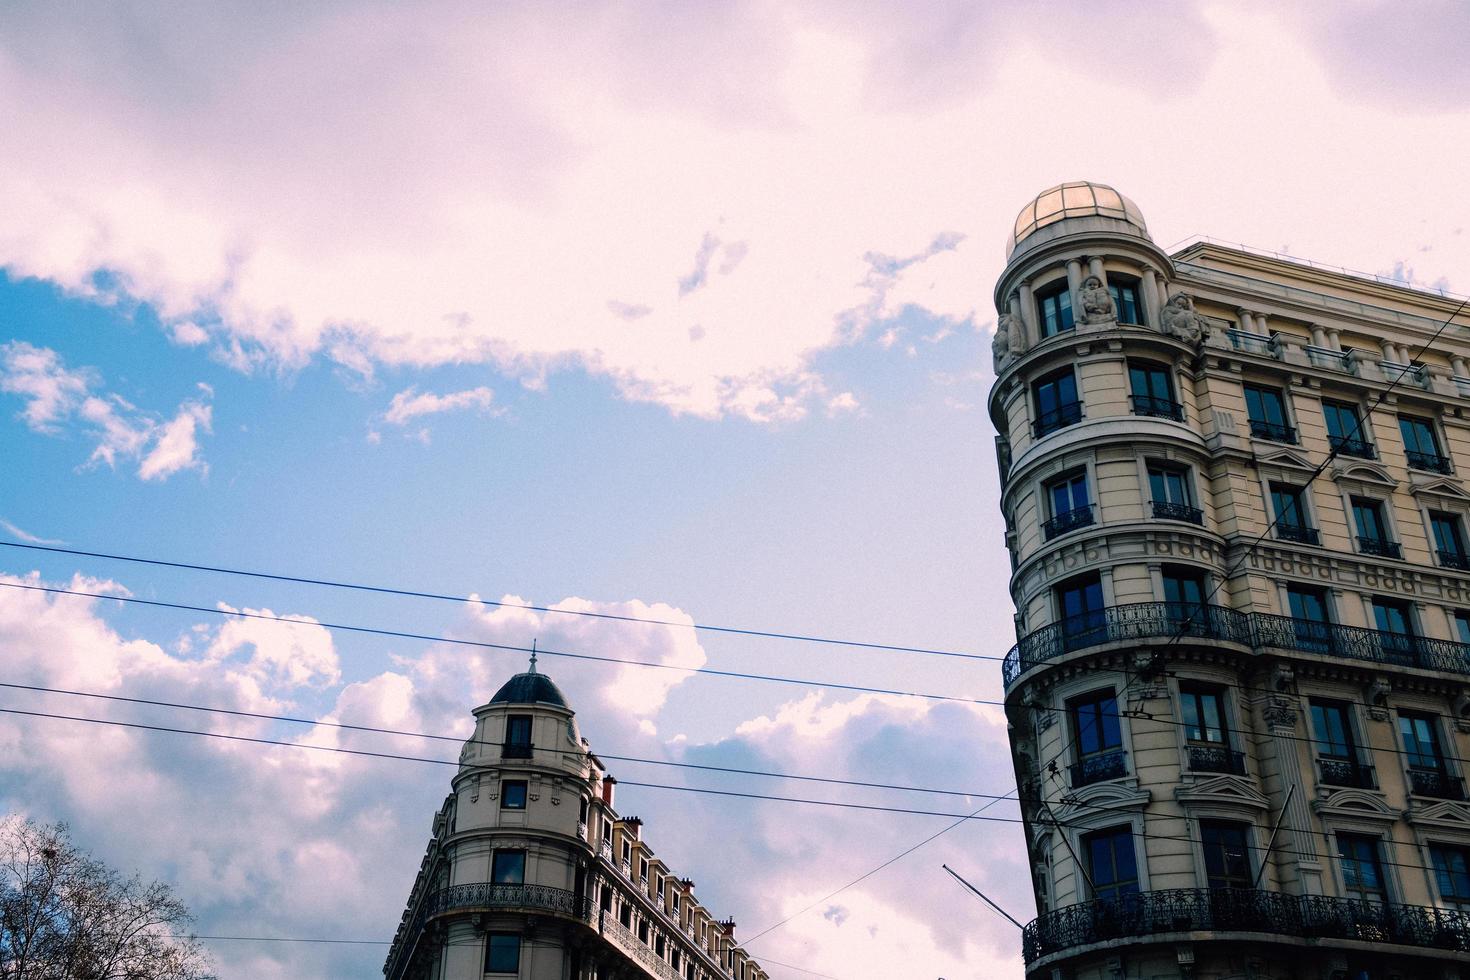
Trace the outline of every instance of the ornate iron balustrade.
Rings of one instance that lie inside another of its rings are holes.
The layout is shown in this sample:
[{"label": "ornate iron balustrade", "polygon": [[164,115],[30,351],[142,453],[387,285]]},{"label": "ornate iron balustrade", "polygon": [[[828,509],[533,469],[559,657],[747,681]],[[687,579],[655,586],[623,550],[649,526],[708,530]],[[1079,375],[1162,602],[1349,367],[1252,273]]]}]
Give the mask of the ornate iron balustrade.
[{"label": "ornate iron balustrade", "polygon": [[1233,750],[1224,745],[1189,745],[1188,750],[1189,769],[1194,772],[1201,772],[1246,775],[1243,751]]},{"label": "ornate iron balustrade", "polygon": [[1461,801],[1466,797],[1463,781],[1440,769],[1409,768],[1409,774],[1411,793],[1415,795],[1438,799]]},{"label": "ornate iron balustrade", "polygon": [[1109,607],[1054,623],[1027,634],[1007,653],[1001,669],[1007,689],[1028,670],[1063,655],[1112,642],[1180,637],[1222,640],[1261,650],[1272,649],[1336,656],[1359,661],[1432,670],[1470,676],[1470,644],[1435,638],[1393,633],[1264,613],[1247,614],[1219,606],[1178,603],[1143,603]]},{"label": "ornate iron balustrade", "polygon": [[1447,475],[1452,473],[1451,463],[1448,457],[1439,454],[1410,450],[1406,450],[1406,457],[1407,465],[1411,468],[1429,471]]},{"label": "ornate iron balustrade", "polygon": [[1361,439],[1329,435],[1328,440],[1330,448],[1339,455],[1365,459],[1377,459],[1376,449],[1369,443]]},{"label": "ornate iron balustrade", "polygon": [[1395,559],[1399,559],[1402,557],[1400,544],[1377,537],[1357,536],[1360,553]]},{"label": "ornate iron balustrade", "polygon": [[1046,521],[1042,526],[1045,540],[1050,540],[1065,533],[1094,524],[1094,505],[1088,504],[1071,509]]},{"label": "ornate iron balustrade", "polygon": [[1162,501],[1151,501],[1154,519],[1162,519],[1183,521],[1197,525],[1203,526],[1203,513],[1201,509],[1181,503]]},{"label": "ornate iron balustrade", "polygon": [[527,743],[504,743],[502,747],[501,757],[504,759],[529,759],[533,757],[533,748],[531,744]]},{"label": "ornate iron balustrade", "polygon": [[1117,749],[1083,759],[1070,767],[1071,779],[1071,787],[1075,789],[1095,783],[1127,776],[1127,752]]},{"label": "ornate iron balustrade", "polygon": [[1365,789],[1376,789],[1377,785],[1374,771],[1372,767],[1350,760],[1318,757],[1318,764],[1321,782],[1329,785]]},{"label": "ornate iron balustrade", "polygon": [[1316,895],[1298,895],[1244,888],[1158,890],[1069,906],[1045,914],[1032,921],[1023,931],[1023,955],[1028,965],[1042,957],[1086,945],[1173,933],[1199,931],[1240,931],[1308,938],[1355,940],[1470,953],[1470,913],[1461,910],[1402,905]]},{"label": "ornate iron balustrade", "polygon": [[1133,414],[1141,416],[1163,418],[1180,422],[1184,421],[1184,410],[1182,404],[1167,398],[1156,396],[1134,394],[1130,396]]},{"label": "ornate iron balustrade", "polygon": [[1249,618],[1244,614],[1221,606],[1183,603],[1152,602],[1114,606],[1072,617],[1041,628],[1025,636],[1007,655],[1003,664],[1003,676],[1007,687],[1021,674],[1035,666],[1065,654],[1115,641],[1130,641],[1181,636],[1220,640],[1250,645]]},{"label": "ornate iron balustrade", "polygon": [[1470,571],[1470,555],[1461,551],[1442,549],[1437,549],[1437,556],[1442,567],[1463,571]]},{"label": "ornate iron balustrade", "polygon": [[1080,401],[1063,404],[1050,411],[1041,413],[1034,423],[1033,429],[1035,438],[1039,439],[1059,429],[1079,422],[1082,417],[1082,406]]},{"label": "ornate iron balustrade", "polygon": [[660,957],[633,932],[612,916],[603,914],[600,929],[603,935],[611,938],[615,944],[655,975],[666,980],[685,980],[667,962]]},{"label": "ornate iron balustrade", "polygon": [[1312,545],[1318,545],[1321,540],[1317,529],[1295,524],[1278,523],[1276,527],[1276,537],[1280,540]]},{"label": "ornate iron balustrade", "polygon": [[1264,440],[1292,444],[1297,444],[1299,440],[1295,428],[1289,425],[1261,420],[1251,419],[1249,423],[1252,437]]}]

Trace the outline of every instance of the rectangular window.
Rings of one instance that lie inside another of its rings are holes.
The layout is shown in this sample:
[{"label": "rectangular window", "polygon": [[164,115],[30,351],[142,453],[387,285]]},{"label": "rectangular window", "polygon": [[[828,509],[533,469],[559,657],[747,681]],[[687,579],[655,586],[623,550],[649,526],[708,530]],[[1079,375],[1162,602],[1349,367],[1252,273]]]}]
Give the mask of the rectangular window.
[{"label": "rectangular window", "polygon": [[1127,775],[1126,757],[1123,751],[1119,715],[1115,696],[1111,690],[1103,690],[1068,702],[1076,759],[1071,768],[1071,781],[1073,789]]},{"label": "rectangular window", "polygon": [[1409,605],[1400,600],[1376,597],[1372,601],[1372,606],[1376,629],[1381,633],[1385,633],[1400,637],[1412,637],[1414,633]]},{"label": "rectangular window", "polygon": [[1211,622],[1204,604],[1206,592],[1205,580],[1202,573],[1193,569],[1166,566],[1162,571],[1162,585],[1166,607],[1165,614],[1175,630],[1186,632],[1192,635],[1210,635]]},{"label": "rectangular window", "polygon": [[1327,611],[1327,603],[1325,589],[1307,586],[1289,586],[1287,592],[1290,613],[1296,648],[1308,652],[1325,653],[1331,650],[1331,633]]},{"label": "rectangular window", "polygon": [[1222,692],[1218,689],[1182,688],[1180,694],[1184,727],[1187,739],[1196,742],[1222,744],[1226,742],[1228,733]]},{"label": "rectangular window", "polygon": [[1203,525],[1203,512],[1194,506],[1188,469],[1168,464],[1149,462],[1147,469],[1153,517],[1157,519],[1181,520]]},{"label": "rectangular window", "polygon": [[1108,273],[1108,290],[1113,300],[1117,318],[1119,324],[1143,325],[1145,321],[1145,313],[1143,304],[1140,298],[1140,285],[1138,280],[1115,273]]},{"label": "rectangular window", "polygon": [[1244,390],[1252,437],[1278,442],[1297,443],[1295,429],[1288,424],[1283,393],[1278,389],[1246,384]]},{"label": "rectangular window", "polygon": [[505,739],[502,749],[502,756],[508,758],[531,758],[531,732],[532,720],[531,716],[513,715],[507,717]]},{"label": "rectangular window", "polygon": [[1106,614],[1103,602],[1103,595],[1099,576],[1094,574],[1065,582],[1056,588],[1057,605],[1064,645],[1071,649],[1079,649],[1084,646],[1103,641],[1106,636]]},{"label": "rectangular window", "polygon": [[1462,611],[1457,611],[1454,615],[1454,619],[1457,639],[1462,643],[1470,643],[1470,612]]},{"label": "rectangular window", "polygon": [[1430,844],[1430,852],[1438,889],[1443,903],[1463,908],[1470,905],[1470,853],[1463,847],[1444,844]]},{"label": "rectangular window", "polygon": [[1408,765],[1411,791],[1417,795],[1441,799],[1462,797],[1459,781],[1451,779],[1447,771],[1438,733],[1437,719],[1432,715],[1407,712],[1399,712],[1399,730],[1405,758]]},{"label": "rectangular window", "polygon": [[1369,459],[1376,458],[1376,453],[1367,439],[1367,434],[1359,418],[1357,405],[1349,403],[1323,400],[1323,408],[1330,447],[1342,455]]},{"label": "rectangular window", "polygon": [[1090,833],[1083,837],[1083,848],[1089,863],[1089,870],[1093,885],[1095,899],[1114,900],[1139,892],[1139,885],[1133,843],[1132,829],[1126,826]]},{"label": "rectangular window", "polygon": [[1378,839],[1364,835],[1338,833],[1337,837],[1338,851],[1342,869],[1345,893],[1347,897],[1365,901],[1384,902],[1388,900],[1386,885],[1378,854]]},{"label": "rectangular window", "polygon": [[1050,337],[1075,328],[1070,288],[1066,280],[1062,281],[1037,293],[1036,299],[1043,337]]},{"label": "rectangular window", "polygon": [[1462,570],[1470,570],[1470,557],[1466,551],[1461,521],[1458,515],[1430,510],[1429,515],[1431,531],[1437,555],[1442,566]]},{"label": "rectangular window", "polygon": [[1450,470],[1448,459],[1441,455],[1432,420],[1406,415],[1399,415],[1399,425],[1406,452],[1406,460],[1409,467],[1448,474]]},{"label": "rectangular window", "polygon": [[1254,884],[1248,855],[1247,838],[1249,829],[1247,824],[1222,821],[1200,821],[1200,831],[1207,878],[1207,886],[1212,889],[1223,888],[1251,888]]},{"label": "rectangular window", "polygon": [[1279,539],[1314,545],[1318,543],[1318,533],[1308,524],[1304,488],[1282,483],[1272,483],[1269,486],[1275,519],[1276,534]]},{"label": "rectangular window", "polygon": [[527,802],[527,782],[523,780],[507,780],[502,782],[501,797],[501,809],[525,810]]},{"label": "rectangular window", "polygon": [[524,884],[526,854],[525,850],[496,850],[493,855],[492,862],[492,884]]},{"label": "rectangular window", "polygon": [[1182,406],[1175,401],[1170,371],[1167,367],[1147,362],[1129,361],[1130,392],[1133,413],[1137,415],[1166,418],[1178,421],[1183,421]]},{"label": "rectangular window", "polygon": [[1357,754],[1347,705],[1342,702],[1311,700],[1311,709],[1315,742],[1319,756],[1327,758],[1357,762]]},{"label": "rectangular window", "polygon": [[646,858],[640,858],[639,867],[639,877],[641,881],[646,881],[648,876],[649,864]]},{"label": "rectangular window", "polygon": [[1035,434],[1038,438],[1081,420],[1081,404],[1078,398],[1075,376],[1070,368],[1048,376],[1036,382],[1033,389],[1036,413]]},{"label": "rectangular window", "polygon": [[1044,526],[1045,536],[1047,540],[1072,530],[1093,524],[1094,520],[1086,473],[1082,471],[1068,475],[1047,484],[1046,489],[1051,515]]},{"label": "rectangular window", "polygon": [[520,938],[518,934],[493,932],[486,935],[486,958],[485,973],[519,973],[520,961]]},{"label": "rectangular window", "polygon": [[1371,498],[1351,497],[1350,502],[1360,552],[1383,557],[1396,558],[1400,557],[1400,550],[1397,544],[1391,540],[1384,515],[1382,502]]}]

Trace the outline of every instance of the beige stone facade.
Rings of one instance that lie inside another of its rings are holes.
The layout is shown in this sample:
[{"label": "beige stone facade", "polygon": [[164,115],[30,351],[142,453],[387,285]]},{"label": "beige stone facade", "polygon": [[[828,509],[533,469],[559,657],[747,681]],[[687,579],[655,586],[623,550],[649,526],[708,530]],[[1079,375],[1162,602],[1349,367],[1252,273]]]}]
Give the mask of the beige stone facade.
[{"label": "beige stone facade", "polygon": [[1139,209],[1109,187],[1078,183],[1046,191],[1020,214],[996,296],[996,384],[991,394],[1018,640],[1003,669],[1039,915],[1023,937],[1030,978],[1105,978],[1470,978],[1470,854],[1465,760],[1470,754],[1470,324],[1456,298],[1203,241],[1170,255],[1153,244]]},{"label": "beige stone facade", "polygon": [[768,980],[768,975],[734,940],[735,922],[717,920],[694,896],[694,881],[679,877],[650,847],[638,817],[620,815],[615,808],[615,781],[581,736],[565,697],[533,663],[531,671],[511,678],[489,702],[475,709],[476,731],[463,747],[453,789],[434,819],[431,838],[383,971],[389,980],[685,980]]}]

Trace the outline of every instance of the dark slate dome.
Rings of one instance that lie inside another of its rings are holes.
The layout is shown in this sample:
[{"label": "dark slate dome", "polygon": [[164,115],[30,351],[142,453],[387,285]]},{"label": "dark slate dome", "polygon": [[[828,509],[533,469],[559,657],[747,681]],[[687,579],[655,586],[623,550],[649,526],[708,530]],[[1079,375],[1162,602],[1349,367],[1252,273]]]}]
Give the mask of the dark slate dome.
[{"label": "dark slate dome", "polygon": [[564,695],[547,676],[536,672],[533,667],[531,671],[514,675],[494,694],[489,703],[532,704],[539,703],[548,704],[570,710]]}]

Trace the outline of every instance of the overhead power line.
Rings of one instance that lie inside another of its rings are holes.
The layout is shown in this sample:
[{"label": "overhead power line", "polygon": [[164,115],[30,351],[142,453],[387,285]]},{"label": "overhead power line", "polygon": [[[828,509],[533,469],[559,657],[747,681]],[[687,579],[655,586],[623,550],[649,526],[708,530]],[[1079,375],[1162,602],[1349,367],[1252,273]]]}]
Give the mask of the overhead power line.
[{"label": "overhead power line", "polygon": [[502,600],[489,600],[470,595],[461,596],[413,589],[371,585],[280,573],[271,573],[208,565],[20,542],[0,541],[0,546],[106,560],[290,583],[311,585],[371,593],[514,609],[547,614],[679,628],[699,631],[831,645],[890,652],[908,653],[967,659],[990,660],[998,658],[944,649],[845,639],[809,634],[661,619],[563,608]]}]

